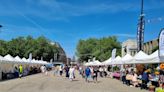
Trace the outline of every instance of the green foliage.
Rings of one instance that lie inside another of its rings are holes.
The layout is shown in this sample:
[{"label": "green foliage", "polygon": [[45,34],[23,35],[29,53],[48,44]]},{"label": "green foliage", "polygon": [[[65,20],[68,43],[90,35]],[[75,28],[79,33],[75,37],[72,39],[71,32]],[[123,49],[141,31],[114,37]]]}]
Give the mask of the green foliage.
[{"label": "green foliage", "polygon": [[33,37],[29,36],[27,37],[20,37],[13,39],[10,41],[6,41],[0,40],[0,55],[5,56],[3,55],[10,54],[15,57],[16,55],[17,57],[17,55],[21,57],[21,58],[24,57],[28,58],[29,54],[32,53],[33,58],[37,59],[41,59],[42,56],[43,58],[43,59],[48,61],[53,58],[54,58],[54,54],[57,53],[62,53],[62,55],[65,55],[65,53],[63,49],[59,46],[58,46],[55,44],[51,44],[51,42],[49,40],[42,36],[35,39]]},{"label": "green foliage", "polygon": [[110,56],[111,58],[111,53],[114,48],[118,49],[117,50],[117,55],[120,55],[121,53],[121,44],[120,44],[115,36],[110,36],[112,37],[106,37],[98,39],[94,38],[90,38],[86,40],[79,40],[76,50],[77,50],[76,53],[76,54],[79,58],[79,60],[83,62],[83,61],[87,61],[87,60],[92,58],[95,57],[97,57],[95,58],[101,61],[103,61],[109,58]]}]

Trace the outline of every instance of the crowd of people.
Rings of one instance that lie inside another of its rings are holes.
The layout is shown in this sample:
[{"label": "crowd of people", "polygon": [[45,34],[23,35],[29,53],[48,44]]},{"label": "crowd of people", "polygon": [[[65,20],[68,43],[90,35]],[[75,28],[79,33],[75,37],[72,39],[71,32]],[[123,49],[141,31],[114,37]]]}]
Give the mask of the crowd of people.
[{"label": "crowd of people", "polygon": [[[153,92],[163,92],[164,84],[164,71],[160,69],[158,73],[151,72],[154,70],[152,69],[144,69],[144,71],[142,73],[138,74],[137,69],[133,67],[130,67],[119,70],[119,78],[116,79],[118,79],[122,81],[122,83],[128,85],[126,86],[135,87],[139,87],[137,88],[149,90]],[[78,70],[80,75],[83,77],[86,82],[94,82],[94,83],[98,82],[98,78],[105,77],[110,77],[115,78],[113,74],[114,74],[114,72],[110,66],[106,67],[108,66],[69,66],[65,65],[67,66],[60,65],[62,66],[58,66],[55,70],[56,70],[55,73],[58,73],[61,77],[63,73],[64,70],[65,72],[65,77],[66,77],[71,81],[72,81],[76,78],[75,75],[75,70]],[[158,91],[159,90],[163,90],[162,91]],[[154,90],[158,90],[156,91]]]},{"label": "crowd of people", "polygon": [[17,65],[18,66],[14,66],[14,68],[7,72],[2,72],[2,80],[4,80],[16,78],[22,78],[24,76],[30,75],[42,72],[43,74],[44,72],[47,76],[48,71],[47,73],[47,69],[48,70],[46,66],[47,65],[41,65],[31,66]]},{"label": "crowd of people", "polygon": [[[146,69],[144,68],[142,73],[137,73],[137,72],[136,68],[134,68],[130,67],[132,68],[127,68],[122,70],[120,73],[121,73],[120,76],[121,81],[122,79],[123,84],[125,84],[129,86],[140,87],[140,89],[144,89],[149,90],[153,92],[164,92],[163,87],[164,89],[164,71],[161,69],[157,70],[159,71],[154,72],[153,69],[149,68],[150,69]],[[162,91],[155,91],[156,90],[161,89],[162,87]]]},{"label": "crowd of people", "polygon": [[61,65],[60,66],[56,66],[54,74],[57,75],[62,76],[64,70],[65,72],[65,77],[66,77],[71,81],[72,81],[76,78],[75,75],[75,70],[78,70],[80,75],[83,77],[81,78],[84,78],[86,82],[94,81],[96,84],[98,76],[102,77],[106,77],[107,75],[107,71],[106,67],[101,67],[93,66],[94,67],[89,66],[91,67],[87,66],[89,67],[83,66],[72,66],[64,65],[66,66]]},{"label": "crowd of people", "polygon": [[[155,70],[151,68],[144,68],[142,73],[138,73],[136,68],[132,67],[125,67],[116,71],[113,70],[112,67],[108,66],[78,66],[58,65],[60,66],[56,66],[54,70],[55,70],[54,74],[56,75],[63,76],[64,73],[66,75],[64,76],[70,80],[70,81],[74,81],[76,77],[75,72],[75,70],[79,70],[78,71],[81,76],[87,83],[92,82],[97,83],[99,77],[108,77],[115,78],[121,80],[123,84],[125,84],[129,86],[139,87],[141,89],[148,89],[153,91],[151,92],[164,92],[163,87],[164,89],[164,69],[159,69]],[[20,78],[28,75],[42,72],[43,74],[48,75],[48,69],[45,65],[35,66],[31,66],[25,67],[22,65],[18,65],[17,67],[16,65],[14,69],[11,73],[10,71],[10,76],[4,73],[1,75],[3,75],[3,79],[12,78]],[[115,76],[115,73],[119,73],[117,74]]]}]

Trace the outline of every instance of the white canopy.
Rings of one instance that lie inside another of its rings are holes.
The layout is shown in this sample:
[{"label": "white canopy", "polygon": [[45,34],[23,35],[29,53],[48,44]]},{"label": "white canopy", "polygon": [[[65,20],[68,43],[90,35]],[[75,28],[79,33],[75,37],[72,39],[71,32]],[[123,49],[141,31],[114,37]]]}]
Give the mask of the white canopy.
[{"label": "white canopy", "polygon": [[158,51],[156,51],[150,55],[145,54],[143,51],[141,51],[139,52],[135,55],[133,60],[131,61],[133,62],[129,62],[125,64],[148,64],[155,63],[159,63],[160,61],[158,57]]},{"label": "white canopy", "polygon": [[134,57],[135,60],[144,60],[149,59],[149,56],[145,53],[143,51],[139,51]]},{"label": "white canopy", "polygon": [[159,50],[156,51],[150,55],[149,54],[149,59],[144,62],[145,63],[160,63],[160,60],[158,54],[159,54],[158,51]]},{"label": "white canopy", "polygon": [[88,62],[84,64],[86,65],[84,66],[91,66],[93,62]]},{"label": "white canopy", "polygon": [[8,60],[1,56],[0,57],[0,61],[3,62],[7,62]]},{"label": "white canopy", "polygon": [[149,58],[158,58],[159,56],[158,55],[159,53],[157,49],[155,52],[150,55],[149,54]]},{"label": "white canopy", "polygon": [[13,63],[17,63],[18,61],[15,59],[9,54],[5,56],[4,57],[4,58]]},{"label": "white canopy", "polygon": [[122,62],[125,64],[127,64],[133,60],[133,58],[130,54],[126,54],[123,58],[122,56]]},{"label": "white canopy", "polygon": [[121,60],[121,58],[122,57],[118,56],[113,60],[112,64],[123,64]]},{"label": "white canopy", "polygon": [[22,62],[22,59],[18,56],[15,57],[15,58],[18,62]]},{"label": "white canopy", "polygon": [[101,63],[104,65],[109,65],[107,64],[111,62],[111,58],[110,58],[105,61]]},{"label": "white canopy", "polygon": [[25,63],[31,63],[24,57],[23,56],[22,61]]},{"label": "white canopy", "polygon": [[91,65],[95,66],[99,66],[103,64],[99,61],[97,60],[96,60],[94,61],[93,61]]}]

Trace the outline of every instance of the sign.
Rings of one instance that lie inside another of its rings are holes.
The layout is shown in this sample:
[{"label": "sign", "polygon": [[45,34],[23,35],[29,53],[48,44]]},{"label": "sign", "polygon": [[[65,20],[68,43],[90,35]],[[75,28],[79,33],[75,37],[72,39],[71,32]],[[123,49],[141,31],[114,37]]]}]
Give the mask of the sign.
[{"label": "sign", "polygon": [[110,59],[114,60],[116,55],[116,49],[113,49],[112,52],[112,58]]},{"label": "sign", "polygon": [[159,55],[160,61],[164,61],[164,28],[162,29],[161,30],[159,37]]},{"label": "sign", "polygon": [[[112,55],[111,60],[113,63],[114,58],[115,60],[116,52],[116,48],[112,50]],[[113,68],[115,65],[112,64],[112,73],[114,71]]]},{"label": "sign", "polygon": [[30,53],[29,56],[29,61],[32,61],[32,53]]}]

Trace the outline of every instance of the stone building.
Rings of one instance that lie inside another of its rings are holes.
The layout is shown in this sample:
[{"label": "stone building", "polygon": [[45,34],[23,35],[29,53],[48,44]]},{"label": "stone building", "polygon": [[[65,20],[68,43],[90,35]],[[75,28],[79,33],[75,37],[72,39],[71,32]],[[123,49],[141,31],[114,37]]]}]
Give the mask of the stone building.
[{"label": "stone building", "polygon": [[137,53],[137,41],[133,39],[130,39],[126,40],[126,41],[122,43],[122,56],[125,56],[127,53],[133,56]]},{"label": "stone building", "polygon": [[[127,53],[133,56],[137,53],[137,41],[132,39],[129,39],[125,41],[122,43],[122,56],[125,56],[126,54]],[[143,49],[144,47],[144,52],[148,54],[148,55],[152,53],[153,53],[154,50],[158,49],[159,44],[158,46],[159,40],[160,39],[155,39],[144,43]]]},{"label": "stone building", "polygon": [[154,53],[153,52],[153,50],[157,49],[159,45],[158,46],[159,40],[160,39],[155,39],[144,43],[144,52],[148,54]]}]

